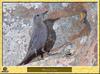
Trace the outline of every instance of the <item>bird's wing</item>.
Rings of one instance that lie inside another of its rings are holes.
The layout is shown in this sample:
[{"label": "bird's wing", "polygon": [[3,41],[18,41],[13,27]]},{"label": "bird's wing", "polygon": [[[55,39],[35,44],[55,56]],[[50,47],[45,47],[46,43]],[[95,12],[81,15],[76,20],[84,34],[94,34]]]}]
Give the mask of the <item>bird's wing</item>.
[{"label": "bird's wing", "polygon": [[42,28],[42,30],[40,27],[40,29],[36,31],[36,32],[32,34],[31,39],[29,45],[29,51],[31,46],[32,48],[30,49],[35,49],[33,48],[38,49],[39,49],[43,47],[44,46],[47,39],[47,30]]},{"label": "bird's wing", "polygon": [[36,34],[33,35],[35,36],[32,35],[29,43],[29,47],[28,50],[29,50],[33,48],[34,50],[34,47],[36,44],[38,40],[38,35]]}]

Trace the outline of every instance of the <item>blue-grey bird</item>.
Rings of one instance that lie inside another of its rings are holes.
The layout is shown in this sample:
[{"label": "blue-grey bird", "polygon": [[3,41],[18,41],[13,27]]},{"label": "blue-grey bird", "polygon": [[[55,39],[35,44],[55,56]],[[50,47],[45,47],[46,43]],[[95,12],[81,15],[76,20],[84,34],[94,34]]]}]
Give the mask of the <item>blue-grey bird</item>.
[{"label": "blue-grey bird", "polygon": [[32,21],[33,25],[32,33],[29,45],[27,53],[25,57],[22,62],[17,65],[23,65],[27,64],[34,58],[40,55],[43,59],[43,55],[45,51],[44,52],[44,48],[47,38],[48,34],[47,36],[48,32],[47,27],[43,22],[44,18],[44,15],[42,14],[38,14],[32,17],[34,18],[32,20],[33,22]]}]

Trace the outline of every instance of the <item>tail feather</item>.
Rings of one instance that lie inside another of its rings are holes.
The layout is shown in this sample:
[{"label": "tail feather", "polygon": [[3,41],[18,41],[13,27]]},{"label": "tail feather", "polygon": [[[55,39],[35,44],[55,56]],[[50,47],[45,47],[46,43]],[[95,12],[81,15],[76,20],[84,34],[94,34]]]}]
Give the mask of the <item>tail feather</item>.
[{"label": "tail feather", "polygon": [[28,52],[26,56],[21,63],[17,64],[19,65],[23,65],[28,64],[31,60],[37,56],[35,52]]},{"label": "tail feather", "polygon": [[31,60],[32,62],[32,58],[33,59],[40,55],[43,55],[44,52],[40,49],[39,49],[35,51],[31,50],[29,50],[26,56],[21,63],[20,62],[17,66],[28,64]]}]

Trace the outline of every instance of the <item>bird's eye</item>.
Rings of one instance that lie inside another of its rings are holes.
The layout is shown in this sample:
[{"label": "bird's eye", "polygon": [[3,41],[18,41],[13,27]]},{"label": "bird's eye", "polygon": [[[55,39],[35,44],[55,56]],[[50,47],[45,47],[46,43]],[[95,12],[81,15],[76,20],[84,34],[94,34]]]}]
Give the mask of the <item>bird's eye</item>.
[{"label": "bird's eye", "polygon": [[39,16],[38,14],[37,16]]}]

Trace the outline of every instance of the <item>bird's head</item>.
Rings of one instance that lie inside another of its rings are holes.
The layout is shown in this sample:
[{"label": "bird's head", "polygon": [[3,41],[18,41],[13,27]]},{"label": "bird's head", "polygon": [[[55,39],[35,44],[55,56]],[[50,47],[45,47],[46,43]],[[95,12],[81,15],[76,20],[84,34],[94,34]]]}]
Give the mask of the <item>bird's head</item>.
[{"label": "bird's head", "polygon": [[41,13],[33,14],[33,20],[35,23],[42,22],[47,18],[45,16],[47,12],[43,12],[45,13]]}]

